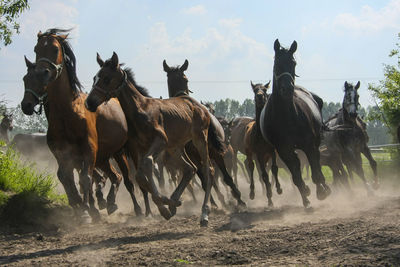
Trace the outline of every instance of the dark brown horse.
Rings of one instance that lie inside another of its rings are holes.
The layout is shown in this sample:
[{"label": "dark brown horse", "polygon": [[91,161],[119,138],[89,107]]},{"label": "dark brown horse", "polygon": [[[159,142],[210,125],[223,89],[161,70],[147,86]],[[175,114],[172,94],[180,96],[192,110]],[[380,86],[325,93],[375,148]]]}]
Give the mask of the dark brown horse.
[{"label": "dark brown horse", "polygon": [[[97,60],[101,68],[94,78],[93,87],[86,101],[86,107],[91,111],[95,111],[100,104],[109,100],[112,96],[116,96],[120,102],[128,122],[128,141],[129,151],[137,167],[137,179],[139,183],[147,184],[146,189],[151,192],[154,201],[158,207],[161,214],[167,219],[176,213],[176,207],[180,205],[180,196],[194,175],[196,168],[184,151],[185,145],[191,140],[199,153],[202,161],[202,169],[205,174],[205,194],[200,222],[203,227],[208,224],[209,207],[208,207],[211,185],[208,171],[209,167],[208,142],[218,142],[214,130],[210,125],[210,117],[206,108],[193,99],[187,96],[177,98],[161,99],[146,97],[146,92],[139,91],[130,70],[121,68],[117,55],[114,51],[112,58],[104,62],[98,54]],[[168,159],[180,164],[183,171],[183,178],[170,199],[160,196],[152,176],[153,160],[164,151],[169,155]],[[171,210],[165,209],[164,204],[168,204]],[[209,128],[211,138],[209,139]]]},{"label": "dark brown horse", "polygon": [[[171,98],[176,97],[186,96],[190,91],[188,87],[188,80],[184,72],[187,70],[189,62],[186,59],[182,66],[174,67],[169,67],[164,59],[163,64],[164,71],[167,73],[167,79],[169,95]],[[234,182],[227,169],[225,164],[224,157],[226,153],[226,150],[221,150],[216,147],[214,143],[209,143],[210,157],[215,164],[222,173],[224,183],[231,188],[231,192],[233,196],[237,201],[239,206],[245,206],[245,203],[241,199],[241,194]],[[225,137],[223,128],[216,117],[212,114],[210,114],[211,121],[210,124],[215,129],[219,140],[224,141]],[[195,165],[197,166],[202,163],[198,160],[201,159],[197,156],[198,152],[191,148],[190,144],[186,148],[190,158],[194,160]],[[217,184],[214,179],[213,184],[218,194]],[[204,176],[204,174],[198,172],[199,177]]]},{"label": "dark brown horse", "polygon": [[294,53],[297,48],[297,43],[294,41],[289,49],[282,48],[277,39],[274,44],[275,55],[273,71],[273,86],[272,93],[262,111],[260,120],[261,124],[261,130],[263,137],[273,145],[281,158],[290,170],[294,184],[298,187],[305,207],[310,205],[308,198],[310,191],[309,187],[303,181],[300,168],[300,163],[294,149],[303,150],[307,156],[312,172],[312,179],[317,188],[317,198],[321,200],[326,198],[331,192],[321,171],[319,147],[321,138],[320,134],[323,128],[321,110],[323,101],[305,89],[295,85],[295,69],[296,63],[294,57]]},{"label": "dark brown horse", "polygon": [[362,179],[367,190],[371,193],[370,184],[366,181],[362,165],[361,152],[367,158],[374,173],[374,181],[373,185],[376,190],[379,186],[377,171],[377,163],[373,158],[367,144],[369,139],[366,129],[366,125],[358,115],[357,111],[359,104],[359,100],[358,90],[360,86],[360,81],[354,87],[354,85],[346,81],[344,85],[344,97],[342,107],[339,112],[329,119],[326,123],[327,126],[331,128],[337,127],[348,128],[348,130],[342,131],[335,131],[325,134],[324,142],[330,150],[334,150],[335,154],[340,156],[342,161],[346,166],[350,177],[352,177],[352,171],[356,172],[358,176]]},{"label": "dark brown horse", "polygon": [[254,188],[254,177],[253,179],[254,165],[253,156],[255,156],[256,163],[258,166],[259,173],[266,187],[266,193],[268,200],[268,205],[273,207],[271,184],[266,169],[268,160],[272,159],[272,173],[273,173],[278,194],[283,193],[279,183],[277,174],[278,170],[276,163],[276,156],[273,146],[263,138],[260,127],[260,114],[267,100],[267,90],[270,83],[264,84],[253,84],[251,81],[251,86],[254,93],[254,98],[256,111],[255,112],[256,116],[255,121],[250,122],[247,126],[244,138],[245,142],[245,156],[246,154],[250,178],[250,198],[254,199],[255,195]]},{"label": "dark brown horse", "polygon": [[4,111],[2,120],[0,124],[0,140],[2,140],[7,143],[9,143],[9,130],[10,132],[13,128],[13,124],[12,121],[13,119],[11,114],[8,114],[5,112]]},{"label": "dark brown horse", "polygon": [[[121,181],[120,175],[114,170],[109,161],[110,157],[114,157],[123,173],[125,184],[132,198],[136,214],[141,214],[141,210],[135,198],[133,185],[129,178],[129,171],[126,157],[123,150],[127,140],[127,123],[118,100],[113,99],[106,105],[102,105],[96,113],[88,112],[84,104],[87,95],[81,92],[81,85],[76,75],[76,60],[68,41],[66,31],[57,29],[51,29],[44,33],[39,32],[37,43],[35,47],[36,63],[31,63],[25,58],[29,73],[24,77],[25,91],[21,106],[24,113],[28,115],[32,115],[37,104],[44,105],[48,123],[47,142],[50,149],[57,161],[58,167],[57,175],[65,190],[70,204],[77,213],[86,217],[88,211],[94,221],[99,218],[99,213],[94,204],[92,189],[92,177],[95,166],[100,168],[110,179],[112,184],[107,199],[106,205],[108,213],[116,211],[115,197]],[[74,182],[73,169],[79,171],[79,181],[83,198],[79,194]],[[105,203],[99,202],[99,206],[105,207]]]}]

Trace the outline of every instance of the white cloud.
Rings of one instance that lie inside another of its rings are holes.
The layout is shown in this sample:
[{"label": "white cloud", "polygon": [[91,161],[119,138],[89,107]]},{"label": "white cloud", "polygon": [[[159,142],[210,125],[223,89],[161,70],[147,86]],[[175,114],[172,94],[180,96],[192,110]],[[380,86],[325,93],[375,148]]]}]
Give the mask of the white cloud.
[{"label": "white cloud", "polygon": [[375,32],[390,28],[395,29],[400,29],[400,0],[393,0],[382,8],[378,10],[376,10],[371,7],[367,5],[363,6],[359,14],[343,13],[336,16],[333,21],[333,26],[337,29],[345,29],[360,33]]},{"label": "white cloud", "polygon": [[185,14],[190,15],[203,15],[207,12],[206,8],[202,5],[198,5],[189,8],[185,8],[181,11]]},{"label": "white cloud", "polygon": [[242,19],[220,19],[219,22],[220,25],[230,28],[237,28],[242,23]]},{"label": "white cloud", "polygon": [[[74,31],[72,31],[70,36],[75,38],[78,36],[79,30],[78,26],[75,21],[78,16],[78,10],[72,5],[76,2],[72,1],[36,0],[30,1],[30,9],[26,12],[25,12],[21,18],[21,37],[28,39],[32,39],[40,31],[44,32],[46,30],[50,28],[74,28]],[[68,1],[70,4],[69,6]]]}]

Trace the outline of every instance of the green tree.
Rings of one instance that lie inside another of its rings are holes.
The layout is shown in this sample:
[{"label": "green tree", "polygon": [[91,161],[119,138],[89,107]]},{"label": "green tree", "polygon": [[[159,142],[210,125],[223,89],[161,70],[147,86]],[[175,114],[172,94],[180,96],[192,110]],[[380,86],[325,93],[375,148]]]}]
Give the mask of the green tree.
[{"label": "green tree", "polygon": [[28,0],[0,0],[0,41],[6,46],[12,43],[12,38],[13,32],[19,33],[20,26],[16,20],[22,12],[29,8]]},{"label": "green tree", "polygon": [[[377,105],[378,109],[371,113],[370,116],[374,119],[378,119],[382,121],[392,130],[392,135],[394,131],[400,123],[400,43],[396,43],[396,48],[390,52],[389,57],[393,58],[397,58],[397,64],[393,65],[384,64],[384,79],[379,82],[379,84],[369,84],[368,89],[372,92],[373,96],[377,98],[378,102]],[[397,37],[400,41],[400,32]]]}]

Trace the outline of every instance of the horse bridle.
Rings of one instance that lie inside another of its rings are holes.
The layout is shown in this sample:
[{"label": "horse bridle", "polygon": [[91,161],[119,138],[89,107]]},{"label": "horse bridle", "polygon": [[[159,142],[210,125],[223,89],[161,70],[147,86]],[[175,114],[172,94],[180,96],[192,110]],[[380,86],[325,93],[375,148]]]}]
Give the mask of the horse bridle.
[{"label": "horse bridle", "polygon": [[[48,83],[52,82],[58,79],[58,78],[61,74],[63,70],[64,60],[64,50],[62,45],[60,45],[62,52],[62,61],[60,64],[56,64],[47,58],[45,57],[39,58],[35,64],[37,65],[38,62],[45,62],[49,64],[56,72],[56,76],[50,81]],[[25,92],[28,92],[32,94],[38,101],[40,106],[38,111],[34,110],[33,109],[34,113],[39,115],[42,113],[43,105],[48,101],[44,101],[48,98],[47,97],[48,94],[46,90],[42,95],[37,94],[36,92],[31,89],[27,88],[25,88]]]},{"label": "horse bridle", "polygon": [[123,80],[119,86],[116,89],[112,90],[106,90],[97,85],[95,85],[92,87],[92,91],[97,91],[105,95],[107,100],[114,97],[117,97],[118,93],[120,92],[127,82],[127,75],[125,71],[121,69],[122,72],[124,76]]}]

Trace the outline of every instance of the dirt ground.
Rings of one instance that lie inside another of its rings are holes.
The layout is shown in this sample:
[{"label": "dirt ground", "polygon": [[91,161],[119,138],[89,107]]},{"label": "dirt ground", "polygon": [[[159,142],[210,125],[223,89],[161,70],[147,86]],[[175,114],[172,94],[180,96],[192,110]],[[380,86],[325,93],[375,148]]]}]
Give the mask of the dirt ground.
[{"label": "dirt ground", "polygon": [[[363,188],[355,189],[352,194],[334,193],[327,199],[323,201],[315,200],[315,187],[312,185],[312,209],[306,210],[302,207],[299,193],[289,184],[284,185],[284,192],[281,196],[274,195],[274,208],[266,208],[266,199],[261,190],[257,190],[256,200],[247,200],[248,190],[245,183],[240,188],[248,206],[246,211],[240,212],[220,210],[211,212],[209,227],[203,229],[199,225],[200,205],[191,201],[190,196],[185,195],[183,205],[176,216],[169,221],[165,221],[157,214],[157,210],[153,207],[154,216],[150,218],[138,218],[132,214],[132,205],[122,185],[118,197],[119,210],[109,217],[101,210],[103,220],[99,223],[79,226],[68,223],[73,219],[65,215],[61,218],[63,226],[55,230],[20,234],[0,232],[0,265],[15,266],[46,265],[100,266],[107,265],[180,266],[187,265],[217,266],[215,265],[284,266],[292,265],[301,266],[400,266],[400,196],[396,186],[390,185],[383,186],[372,196],[368,196]],[[198,191],[199,199],[203,195]]]}]

